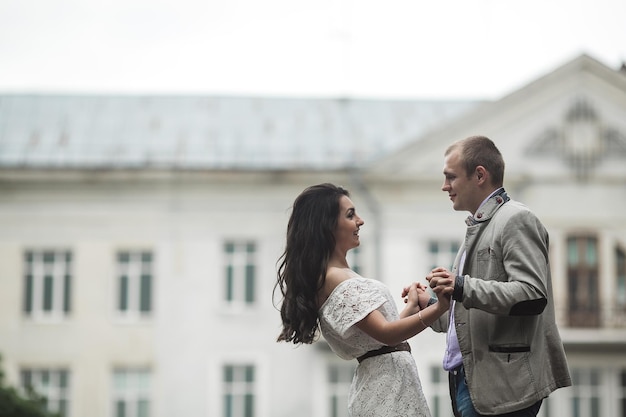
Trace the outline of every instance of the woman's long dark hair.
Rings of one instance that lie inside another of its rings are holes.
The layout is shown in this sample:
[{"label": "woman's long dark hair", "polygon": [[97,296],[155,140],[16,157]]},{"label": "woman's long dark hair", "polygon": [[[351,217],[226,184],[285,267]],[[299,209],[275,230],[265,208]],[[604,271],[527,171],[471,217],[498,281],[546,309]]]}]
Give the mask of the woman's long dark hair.
[{"label": "woman's long dark hair", "polygon": [[339,201],[342,196],[350,196],[348,191],[332,184],[324,183],[306,188],[295,200],[287,228],[285,251],[278,260],[279,264],[274,292],[279,288],[283,297],[280,310],[283,328],[277,340],[300,344],[304,343],[309,344],[315,341],[318,329],[318,293],[325,283],[326,273],[330,257],[335,247],[335,233],[339,212]]}]

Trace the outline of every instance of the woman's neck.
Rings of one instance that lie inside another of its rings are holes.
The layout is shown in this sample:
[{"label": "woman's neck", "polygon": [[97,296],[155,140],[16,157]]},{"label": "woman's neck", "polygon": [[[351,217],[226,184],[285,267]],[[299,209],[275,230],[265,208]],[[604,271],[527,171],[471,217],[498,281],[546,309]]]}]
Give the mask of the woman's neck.
[{"label": "woman's neck", "polygon": [[346,268],[348,269],[350,268],[348,263],[345,257],[341,258],[336,257],[338,258],[332,258],[329,260],[328,267],[342,268]]}]

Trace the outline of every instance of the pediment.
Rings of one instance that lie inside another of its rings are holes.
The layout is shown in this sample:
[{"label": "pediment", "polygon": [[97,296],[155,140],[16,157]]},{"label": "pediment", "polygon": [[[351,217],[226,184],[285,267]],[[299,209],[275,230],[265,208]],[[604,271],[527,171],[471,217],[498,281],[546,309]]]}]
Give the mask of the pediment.
[{"label": "pediment", "polygon": [[587,180],[598,167],[610,160],[626,158],[626,132],[610,122],[603,119],[588,99],[582,98],[573,104],[561,120],[556,120],[554,124],[546,127],[544,131],[538,134],[526,149],[526,155],[531,158],[542,159],[558,159],[568,166],[578,180]]},{"label": "pediment", "polygon": [[626,72],[614,70],[586,55],[583,55],[499,100],[483,104],[455,121],[416,140],[401,150],[372,164],[367,175],[390,179],[418,180],[438,180],[442,178],[443,156],[447,146],[457,140],[473,135],[484,135],[493,139],[506,160],[506,178],[562,179],[584,181],[592,177],[608,177],[626,180]]}]

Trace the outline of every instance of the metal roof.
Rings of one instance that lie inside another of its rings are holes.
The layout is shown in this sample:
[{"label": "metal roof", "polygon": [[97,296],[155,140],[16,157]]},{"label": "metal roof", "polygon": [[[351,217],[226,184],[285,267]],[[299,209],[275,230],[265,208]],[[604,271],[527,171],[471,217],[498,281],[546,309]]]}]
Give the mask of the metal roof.
[{"label": "metal roof", "polygon": [[60,95],[49,94],[30,95],[0,95],[0,167],[41,168],[143,168],[148,167],[194,169],[325,169],[355,166],[390,152],[475,106],[477,101],[394,100],[255,97],[155,96]]}]

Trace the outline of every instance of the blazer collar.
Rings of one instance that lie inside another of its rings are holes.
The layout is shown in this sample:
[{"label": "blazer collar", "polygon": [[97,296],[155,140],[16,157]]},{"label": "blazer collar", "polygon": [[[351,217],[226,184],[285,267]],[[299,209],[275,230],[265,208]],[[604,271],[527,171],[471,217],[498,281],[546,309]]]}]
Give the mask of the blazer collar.
[{"label": "blazer collar", "polygon": [[510,199],[503,187],[501,188],[492,195],[482,204],[474,215],[470,215],[465,221],[468,226],[472,226],[490,220],[498,209]]}]

